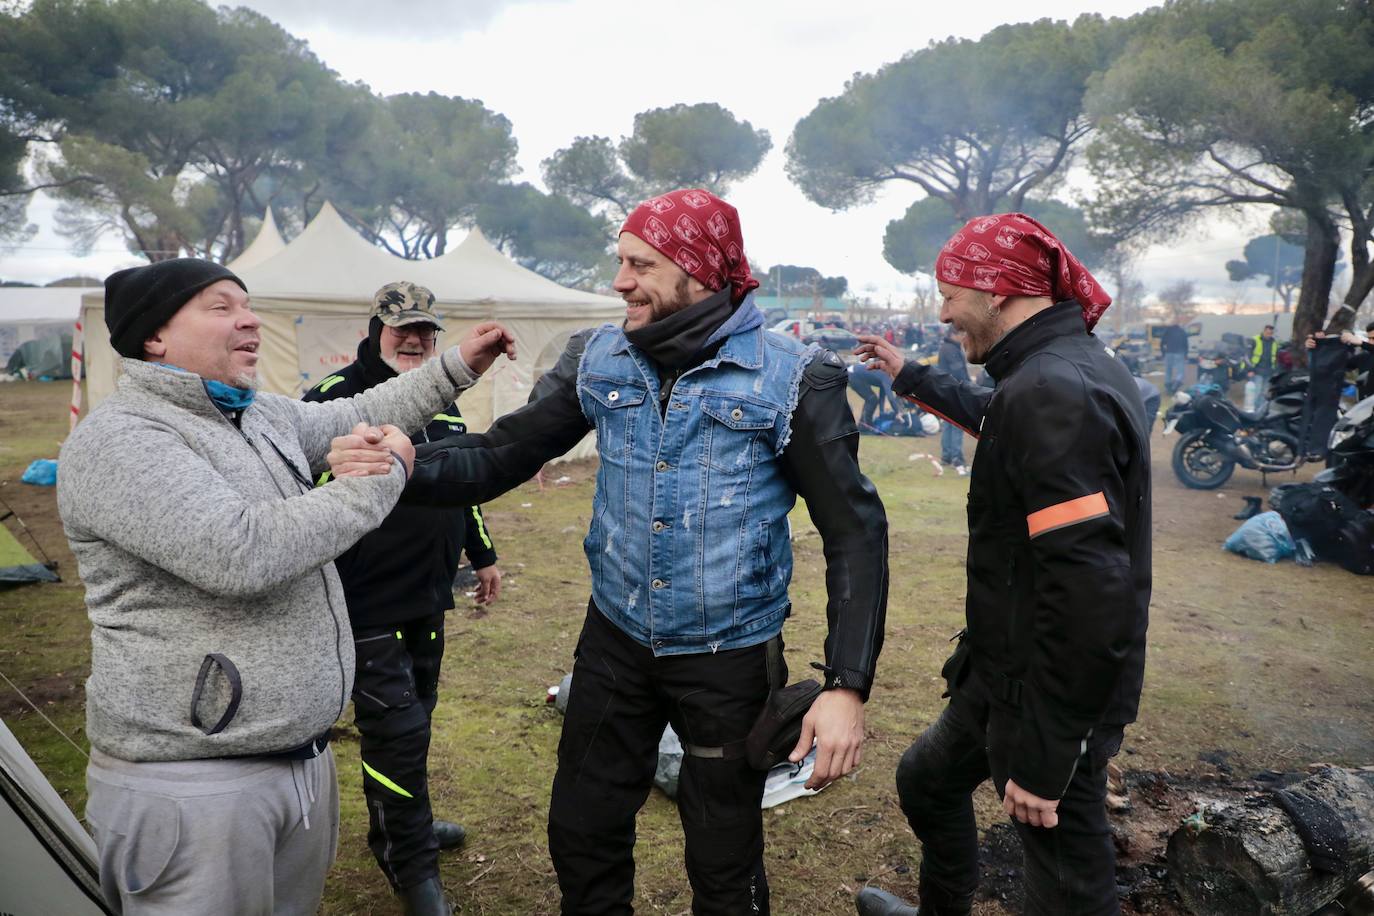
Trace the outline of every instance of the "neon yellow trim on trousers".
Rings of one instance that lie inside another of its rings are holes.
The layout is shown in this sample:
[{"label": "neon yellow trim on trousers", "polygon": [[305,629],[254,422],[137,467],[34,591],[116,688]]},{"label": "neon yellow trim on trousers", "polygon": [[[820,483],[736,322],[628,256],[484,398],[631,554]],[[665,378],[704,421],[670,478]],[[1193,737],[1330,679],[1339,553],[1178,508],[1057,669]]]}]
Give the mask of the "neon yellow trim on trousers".
[{"label": "neon yellow trim on trousers", "polygon": [[412,794],[404,789],[387,777],[369,765],[366,761],[362,761],[362,766],[365,772],[385,787],[406,798],[413,798]]}]

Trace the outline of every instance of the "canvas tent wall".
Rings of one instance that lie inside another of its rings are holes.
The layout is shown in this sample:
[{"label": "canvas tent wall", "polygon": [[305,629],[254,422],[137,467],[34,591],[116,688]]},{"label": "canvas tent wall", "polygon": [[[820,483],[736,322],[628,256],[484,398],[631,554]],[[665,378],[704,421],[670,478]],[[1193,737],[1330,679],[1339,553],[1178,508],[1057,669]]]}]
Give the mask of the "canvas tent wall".
[{"label": "canvas tent wall", "polygon": [[111,913],[100,897],[95,844],[4,723],[0,719],[0,913],[28,916],[95,916]]},{"label": "canvas tent wall", "polygon": [[83,289],[78,287],[0,287],[0,367],[4,367],[22,344],[34,340],[58,336],[64,333],[70,336],[81,309]]},{"label": "canvas tent wall", "polygon": [[[513,263],[475,231],[446,256],[422,262],[399,259],[360,238],[327,203],[301,234],[278,253],[241,271],[262,322],[262,389],[296,396],[354,358],[358,341],[365,335],[372,295],[382,284],[407,279],[428,286],[436,295],[446,331],[440,347],[457,341],[470,326],[485,320],[501,320],[516,338],[519,358],[513,363],[501,357],[478,385],[460,399],[460,406],[473,431],[483,431],[493,419],[524,404],[539,373],[552,367],[568,336],[576,330],[623,318],[623,303],[618,299],[567,289]],[[89,401],[93,407],[113,390],[119,366],[105,333],[102,290],[83,297],[83,317],[88,329],[86,359]],[[586,442],[576,454],[590,454]]]}]

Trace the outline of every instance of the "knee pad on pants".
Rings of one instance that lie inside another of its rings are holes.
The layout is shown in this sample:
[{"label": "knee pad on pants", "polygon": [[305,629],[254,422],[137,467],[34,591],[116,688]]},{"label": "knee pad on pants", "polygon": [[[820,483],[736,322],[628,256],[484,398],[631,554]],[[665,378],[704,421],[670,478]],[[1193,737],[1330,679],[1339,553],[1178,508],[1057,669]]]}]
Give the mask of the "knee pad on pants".
[{"label": "knee pad on pants", "polygon": [[927,789],[938,776],[922,760],[920,741],[907,749],[901,758],[896,769],[895,782],[901,808],[909,819],[916,818],[929,812],[934,797]]}]

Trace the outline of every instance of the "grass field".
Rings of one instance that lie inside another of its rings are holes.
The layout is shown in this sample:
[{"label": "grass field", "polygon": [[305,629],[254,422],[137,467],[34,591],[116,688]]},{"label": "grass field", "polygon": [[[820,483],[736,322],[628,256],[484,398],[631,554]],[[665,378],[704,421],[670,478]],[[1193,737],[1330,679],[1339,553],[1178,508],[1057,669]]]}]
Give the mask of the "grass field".
[{"label": "grass field", "polygon": [[[1237,773],[1298,768],[1317,760],[1356,765],[1374,763],[1374,593],[1369,582],[1331,566],[1265,565],[1226,554],[1219,548],[1245,495],[1264,495],[1258,475],[1241,471],[1220,495],[1183,490],[1167,468],[1170,446],[1156,431],[1154,594],[1146,684],[1140,721],[1129,730],[1120,763],[1129,771],[1206,772],[1220,760]],[[543,695],[567,670],[586,604],[588,577],[581,547],[592,499],[594,464],[551,467],[546,479],[570,478],[541,492],[532,482],[490,504],[485,512],[507,577],[501,601],[488,613],[463,602],[449,615],[446,662],[430,763],[435,810],[469,826],[469,845],[443,860],[443,881],[462,914],[556,913],[557,894],[543,829],[560,720]],[[867,714],[868,741],[862,768],[816,797],[797,800],[765,814],[775,914],[852,914],[852,895],[866,880],[908,896],[914,891],[918,851],[898,808],[892,778],[899,754],[941,708],[939,669],[962,618],[965,478],[933,475],[930,463],[909,456],[939,449],[936,439],[864,439],[861,459],[887,505],[891,530],[891,595],[885,647]],[[56,515],[53,490],[17,483],[30,459],[55,456],[66,427],[67,383],[0,384],[0,494],[61,566],[64,582],[0,592],[0,669],[82,746],[89,643],[81,586]],[[321,912],[332,914],[399,912],[366,848],[355,733],[346,723],[337,742],[343,810],[340,850]],[[637,910],[646,913],[686,914],[690,909],[674,803],[655,792],[639,819]],[[823,564],[819,540],[800,506],[793,519],[797,563],[792,595],[796,611],[786,630],[789,666],[797,673],[819,655],[824,625]],[[78,815],[84,807],[83,757],[0,682],[0,713]],[[978,796],[982,824],[1002,820],[990,789]],[[1007,912],[997,898],[979,901],[979,913]]]}]

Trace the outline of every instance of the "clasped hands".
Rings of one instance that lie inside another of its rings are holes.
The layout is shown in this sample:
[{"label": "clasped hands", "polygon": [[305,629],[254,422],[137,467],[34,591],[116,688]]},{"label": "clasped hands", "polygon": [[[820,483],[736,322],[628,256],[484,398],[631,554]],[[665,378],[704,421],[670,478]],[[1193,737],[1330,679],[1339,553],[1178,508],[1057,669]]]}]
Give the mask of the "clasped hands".
[{"label": "clasped hands", "polygon": [[[403,431],[392,425],[373,426],[359,422],[348,435],[333,438],[327,459],[334,477],[356,477],[388,474],[395,460],[403,461],[407,477],[412,473],[415,452],[413,444]],[[509,331],[497,322],[484,322],[473,327],[458,345],[459,353],[465,365],[476,375],[481,375],[490,367],[498,356],[503,354],[513,361],[516,357],[515,341]]]},{"label": "clasped hands", "polygon": [[390,472],[395,460],[400,459],[404,464],[407,477],[412,473],[415,454],[415,448],[409,437],[397,427],[387,424],[377,427],[359,422],[348,435],[333,438],[327,460],[334,478],[384,475]]}]

